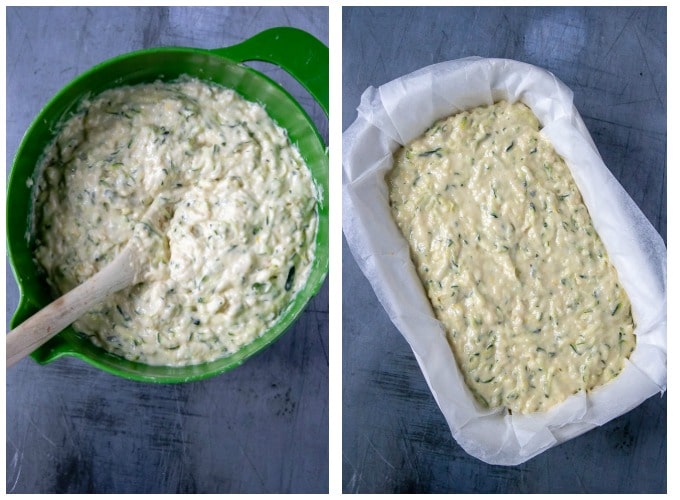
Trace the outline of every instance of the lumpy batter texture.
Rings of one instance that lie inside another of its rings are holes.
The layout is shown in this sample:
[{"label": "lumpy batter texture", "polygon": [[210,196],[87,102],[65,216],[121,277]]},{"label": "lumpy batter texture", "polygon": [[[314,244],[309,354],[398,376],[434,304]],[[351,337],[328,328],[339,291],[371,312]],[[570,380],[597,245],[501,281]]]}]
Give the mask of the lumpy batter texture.
[{"label": "lumpy batter texture", "polygon": [[[128,359],[156,365],[190,365],[212,360],[230,354],[264,333],[279,317],[305,283],[313,262],[317,222],[315,189],[308,169],[282,128],[278,128],[262,107],[245,100],[231,90],[185,77],[175,82],[115,88],[81,104],[79,111],[68,120],[45,155],[40,179],[36,184],[34,224],[37,263],[44,269],[56,294],[63,294],[98,271],[118,254],[140,224],[147,224],[149,262],[144,282],[120,292],[78,320],[74,326],[96,344]],[[156,225],[146,223],[145,214],[153,202],[163,205]]]},{"label": "lumpy batter texture", "polygon": [[446,328],[449,343],[470,390],[484,406],[503,407],[521,413],[545,410],[579,391],[588,391],[618,376],[636,344],[630,303],[596,231],[567,165],[540,133],[539,121],[525,104],[500,102],[493,105],[475,108],[435,123],[424,135],[397,151],[393,168],[387,175],[392,213],[411,250],[411,255],[436,316]]}]

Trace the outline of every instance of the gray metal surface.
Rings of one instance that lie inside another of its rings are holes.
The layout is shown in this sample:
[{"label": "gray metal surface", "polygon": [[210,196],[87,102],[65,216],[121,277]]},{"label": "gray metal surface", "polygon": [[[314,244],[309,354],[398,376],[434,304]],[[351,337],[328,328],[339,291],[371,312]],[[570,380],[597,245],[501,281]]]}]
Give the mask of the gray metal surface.
[{"label": "gray metal surface", "polygon": [[[200,492],[326,492],[328,488],[328,287],[327,282],[294,326],[270,348],[233,371],[205,381],[179,385],[151,385],[122,380],[74,359],[61,359],[42,368],[28,358],[7,372],[7,414],[6,487],[8,492],[97,492],[101,493]],[[304,29],[328,45],[328,14],[325,8],[7,8],[7,169],[27,126],[50,97],[79,73],[110,57],[136,49],[168,45],[212,48],[229,46],[270,27],[289,25]],[[297,82],[272,65],[256,64],[256,68],[283,84],[307,110],[327,144],[329,126],[324,114]],[[18,290],[7,264],[6,308],[8,321],[18,302]]]},{"label": "gray metal surface", "polygon": [[[343,8],[343,130],[353,122],[362,92],[370,85],[375,87],[429,64],[473,55],[521,60],[550,70],[573,90],[575,102],[605,162],[665,240],[666,225],[666,8],[442,8],[390,9]],[[390,321],[344,243],[343,252],[343,491],[349,493],[392,492],[567,493],[666,492],[666,397],[653,397],[631,412],[516,467],[491,466],[469,456],[455,443],[409,348]]]}]

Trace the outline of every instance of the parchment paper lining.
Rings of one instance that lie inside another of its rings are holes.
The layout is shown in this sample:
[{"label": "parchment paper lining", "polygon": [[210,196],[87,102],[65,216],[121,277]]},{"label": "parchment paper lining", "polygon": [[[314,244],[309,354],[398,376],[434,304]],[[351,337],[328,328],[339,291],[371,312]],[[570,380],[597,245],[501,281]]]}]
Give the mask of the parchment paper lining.
[{"label": "parchment paper lining", "polygon": [[[353,254],[388,314],[411,347],[428,384],[458,443],[470,454],[490,464],[517,465],[547,449],[605,423],[639,405],[650,396],[666,390],[666,248],[660,236],[604,164],[574,104],[572,92],[552,74],[540,68],[512,60],[473,58],[435,64],[363,93],[357,119],[343,134],[343,230]],[[636,323],[637,346],[623,372],[613,381],[587,394],[576,394],[547,412],[525,415],[510,415],[504,410],[487,410],[479,406],[464,383],[440,323],[436,320],[409,256],[408,246],[391,217],[384,174],[392,167],[392,153],[400,146],[421,135],[436,120],[472,107],[491,104],[501,99],[524,102],[532,109],[544,127],[542,131],[567,163],[582,194],[596,228],[630,298]]]}]

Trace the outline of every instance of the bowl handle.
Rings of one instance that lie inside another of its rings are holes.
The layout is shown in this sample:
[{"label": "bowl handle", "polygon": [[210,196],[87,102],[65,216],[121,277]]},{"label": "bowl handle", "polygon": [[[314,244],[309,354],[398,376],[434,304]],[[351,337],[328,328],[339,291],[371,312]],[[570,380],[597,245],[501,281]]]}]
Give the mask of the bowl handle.
[{"label": "bowl handle", "polygon": [[328,116],[329,96],[329,50],[323,43],[305,31],[289,27],[278,27],[266,30],[238,44],[229,47],[211,50],[215,54],[240,63],[247,61],[262,61],[272,63],[284,69],[304,87],[320,105],[324,112]]}]

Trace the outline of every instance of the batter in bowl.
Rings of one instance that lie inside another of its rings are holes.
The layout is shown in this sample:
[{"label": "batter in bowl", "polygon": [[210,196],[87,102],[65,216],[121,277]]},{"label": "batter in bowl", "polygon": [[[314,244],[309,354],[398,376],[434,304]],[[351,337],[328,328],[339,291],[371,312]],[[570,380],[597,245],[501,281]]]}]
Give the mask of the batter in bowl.
[{"label": "batter in bowl", "polygon": [[104,349],[131,360],[154,365],[182,366],[201,363],[229,355],[265,332],[278,319],[307,280],[313,263],[317,225],[317,196],[309,170],[284,130],[277,126],[260,105],[246,101],[233,91],[189,77],[170,83],[161,82],[112,89],[82,103],[77,113],[66,121],[53,144],[47,149],[35,191],[34,233],[36,262],[44,269],[55,294],[63,294],[101,269],[122,249],[152,203],[161,199],[167,206],[163,220],[148,229],[151,264],[143,283],[119,292],[74,323],[74,327]]}]

